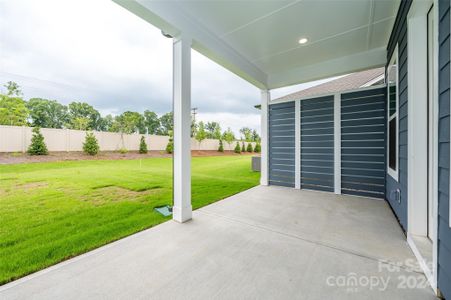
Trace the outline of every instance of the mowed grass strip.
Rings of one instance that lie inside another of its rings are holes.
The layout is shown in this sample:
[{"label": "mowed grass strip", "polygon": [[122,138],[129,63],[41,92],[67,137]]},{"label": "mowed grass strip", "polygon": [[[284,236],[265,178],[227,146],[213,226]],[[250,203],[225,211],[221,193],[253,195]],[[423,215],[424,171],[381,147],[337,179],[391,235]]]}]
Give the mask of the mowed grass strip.
[{"label": "mowed grass strip", "polygon": [[[172,160],[167,158],[151,158],[140,160],[94,161],[81,161],[25,164],[0,166],[0,285],[118,239],[169,220],[154,211],[154,207],[172,203]],[[251,156],[223,156],[192,158],[192,206],[196,209],[250,188],[258,184],[259,173],[251,172]]]}]

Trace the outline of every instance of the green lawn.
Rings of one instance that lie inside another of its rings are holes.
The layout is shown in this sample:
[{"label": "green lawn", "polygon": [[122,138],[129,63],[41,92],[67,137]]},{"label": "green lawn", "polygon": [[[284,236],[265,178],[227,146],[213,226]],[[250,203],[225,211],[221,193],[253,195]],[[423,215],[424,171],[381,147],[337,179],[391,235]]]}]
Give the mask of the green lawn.
[{"label": "green lawn", "polygon": [[[0,284],[7,282],[123,237],[168,220],[155,212],[152,208],[166,204],[172,204],[172,160],[167,158],[151,158],[140,160],[93,161],[81,161],[8,165],[0,166]],[[195,209],[237,193],[257,185],[259,174],[250,170],[250,156],[219,156],[192,158],[192,204]]]}]

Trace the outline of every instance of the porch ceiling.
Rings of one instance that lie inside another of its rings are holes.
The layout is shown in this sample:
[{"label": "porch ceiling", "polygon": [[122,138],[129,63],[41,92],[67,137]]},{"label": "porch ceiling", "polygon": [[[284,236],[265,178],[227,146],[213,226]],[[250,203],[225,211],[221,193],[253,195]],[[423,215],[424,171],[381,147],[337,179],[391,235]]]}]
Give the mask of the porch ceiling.
[{"label": "porch ceiling", "polygon": [[[193,48],[240,76],[261,88],[275,88],[384,65],[386,60],[385,50],[399,5],[399,0],[314,0],[298,1],[280,0],[258,1],[192,1],[113,0],[122,6],[173,36],[185,34],[193,38]],[[308,42],[303,45],[298,44],[299,38],[308,37]]]}]

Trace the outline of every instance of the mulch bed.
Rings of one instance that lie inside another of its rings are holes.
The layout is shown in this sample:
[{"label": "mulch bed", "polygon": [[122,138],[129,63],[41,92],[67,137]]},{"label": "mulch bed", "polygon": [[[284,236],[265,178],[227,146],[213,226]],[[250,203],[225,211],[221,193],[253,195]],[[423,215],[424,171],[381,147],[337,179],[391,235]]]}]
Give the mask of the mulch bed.
[{"label": "mulch bed", "polygon": [[[91,156],[87,155],[82,152],[52,152],[44,156],[31,156],[25,153],[0,153],[0,165],[25,163],[42,162],[70,161],[89,160],[124,160],[148,158],[159,157],[172,157],[172,155],[168,154],[164,151],[150,151],[146,154],[140,154],[136,151],[130,151],[124,154],[114,151],[104,151],[95,156]],[[249,153],[237,154],[232,151],[226,151],[222,153],[217,151],[207,151],[192,150],[192,157],[215,156],[259,155],[255,153]]]}]

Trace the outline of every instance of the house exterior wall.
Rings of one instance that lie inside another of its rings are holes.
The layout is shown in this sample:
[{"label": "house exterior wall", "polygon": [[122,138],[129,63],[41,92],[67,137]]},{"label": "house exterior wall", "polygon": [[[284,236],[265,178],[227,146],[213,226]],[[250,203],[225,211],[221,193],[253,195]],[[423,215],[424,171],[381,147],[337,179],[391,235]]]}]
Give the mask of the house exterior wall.
[{"label": "house exterior wall", "polygon": [[385,135],[386,85],[380,85],[351,91],[345,91],[340,94],[325,95],[312,98],[270,103],[268,108],[269,140],[269,184],[305,189],[331,192],[378,198],[385,198]]},{"label": "house exterior wall", "polygon": [[341,193],[368,197],[385,198],[386,146],[386,86],[378,89],[345,93],[341,95]]},{"label": "house exterior wall", "polygon": [[268,109],[269,127],[269,140],[268,149],[269,155],[268,159],[269,171],[269,184],[291,187],[295,187],[295,102],[290,102],[284,103],[270,105]]},{"label": "house exterior wall", "polygon": [[438,251],[438,287],[443,295],[447,299],[451,299],[451,230],[449,220],[450,190],[450,89],[450,0],[441,0],[439,3],[439,60],[438,64],[439,74],[439,100],[438,153]]},{"label": "house exterior wall", "polygon": [[301,101],[300,109],[301,125],[301,188],[333,192],[334,190],[334,95],[311,99]]},{"label": "house exterior wall", "polygon": [[[399,159],[398,163],[399,169],[399,177],[397,181],[386,173],[386,187],[385,196],[404,230],[407,231],[407,220],[408,188],[407,184],[408,176],[408,171],[407,164],[408,158],[407,147],[408,125],[407,119],[408,103],[408,91],[407,84],[408,80],[407,71],[407,17],[412,1],[410,0],[403,0],[401,2],[393,29],[387,48],[387,61],[389,62],[396,47],[398,44],[398,52],[399,60],[398,64],[399,80],[399,105],[398,109],[399,127],[398,145],[399,149]],[[399,190],[399,196],[397,193]]]}]

